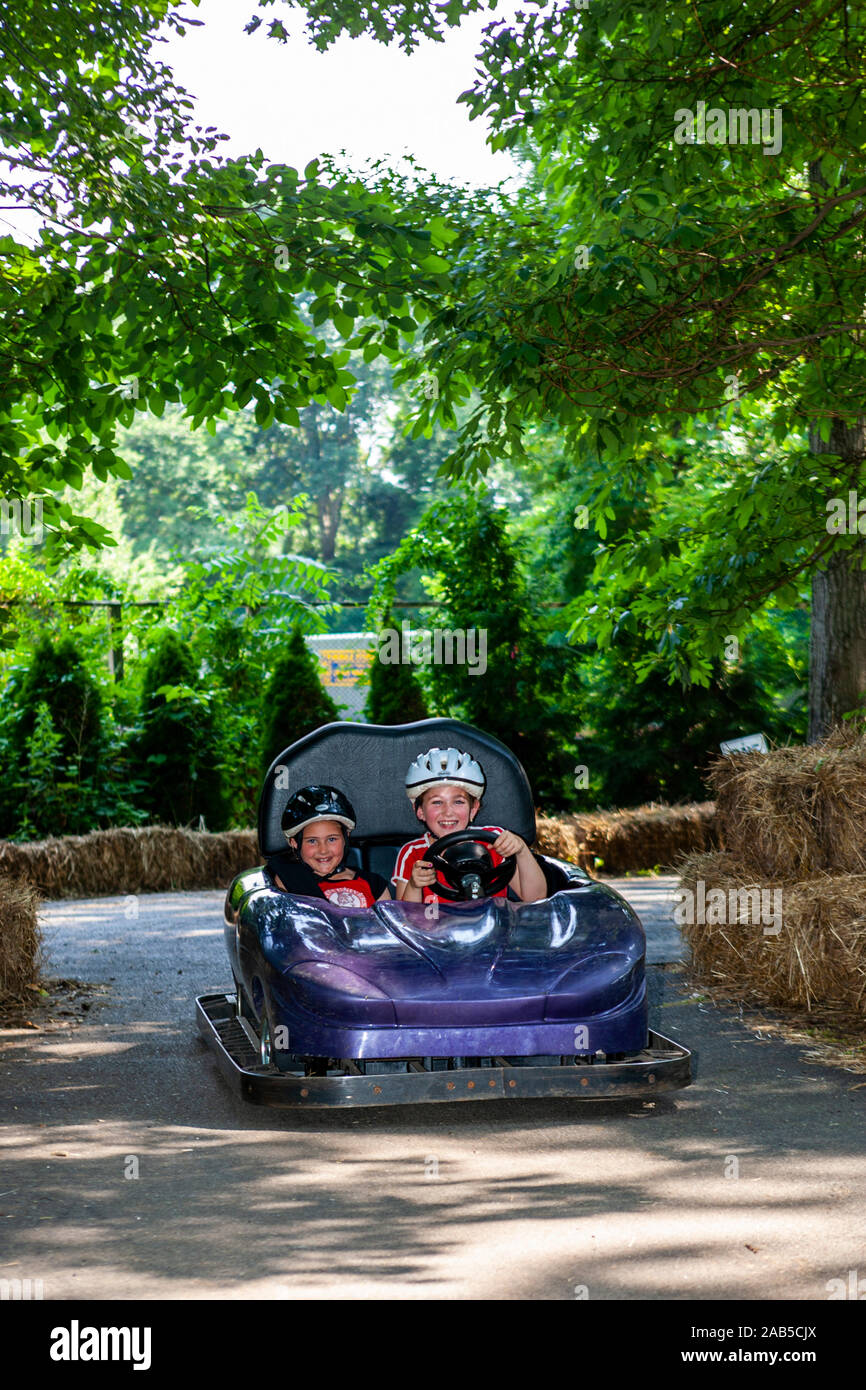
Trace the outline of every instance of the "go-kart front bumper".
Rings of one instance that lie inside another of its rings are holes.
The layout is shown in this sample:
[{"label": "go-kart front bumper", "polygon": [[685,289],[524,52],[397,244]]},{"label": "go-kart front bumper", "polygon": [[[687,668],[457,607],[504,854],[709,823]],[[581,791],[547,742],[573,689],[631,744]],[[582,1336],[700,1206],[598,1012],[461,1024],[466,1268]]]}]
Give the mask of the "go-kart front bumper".
[{"label": "go-kart front bumper", "polygon": [[531,1057],[419,1058],[385,1061],[334,1060],[326,1075],[308,1075],[301,1060],[296,1071],[261,1065],[254,1044],[255,1035],[250,1025],[239,1018],[234,993],[214,993],[197,997],[196,1010],[199,1031],[213,1053],[221,1072],[236,1093],[250,1103],[280,1107],[352,1107],[416,1103],[550,1097],[581,1099],[649,1098],[660,1092],[685,1087],[691,1082],[691,1053],[679,1044],[650,1030],[646,1048],[623,1059],[611,1060],[603,1056]]}]

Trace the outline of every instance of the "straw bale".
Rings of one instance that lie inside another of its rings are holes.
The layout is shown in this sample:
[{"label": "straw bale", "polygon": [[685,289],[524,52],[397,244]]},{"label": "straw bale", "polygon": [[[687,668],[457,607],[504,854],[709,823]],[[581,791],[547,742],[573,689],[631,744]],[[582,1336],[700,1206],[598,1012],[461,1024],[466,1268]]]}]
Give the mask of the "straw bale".
[{"label": "straw bale", "polygon": [[652,804],[631,810],[538,818],[537,849],[592,869],[596,858],[602,860],[601,871],[606,874],[622,874],[672,865],[685,854],[706,850],[716,843],[714,805],[709,803],[671,806]]},{"label": "straw bale", "polygon": [[[28,880],[47,899],[58,899],[226,887],[238,873],[262,863],[254,831],[240,830],[214,834],[176,827],[148,826],[94,831],[88,834],[27,842],[0,841],[0,870]],[[649,806],[633,812],[600,813],[590,816],[540,817],[538,847],[543,851],[591,868],[596,857],[604,859],[604,872],[618,873],[670,863],[684,853],[712,844],[712,804],[680,807]]]},{"label": "straw bale", "polygon": [[765,935],[764,924],[730,919],[750,913],[728,911],[727,923],[685,922],[681,928],[692,953],[692,968],[699,979],[733,988],[745,998],[772,1005],[812,1009],[819,1006],[847,1009],[862,1016],[866,1013],[866,874],[818,874],[810,878],[786,882],[754,876],[729,852],[690,856],[679,868],[683,887],[697,896],[699,880],[704,882],[706,894],[713,888],[721,888],[732,907],[744,900],[729,898],[730,891],[754,889],[781,893],[781,931]]},{"label": "straw bale", "polygon": [[710,769],[709,781],[716,798],[720,841],[739,863],[741,871],[772,879],[797,880],[817,873],[860,874],[866,871],[866,736],[843,726],[819,744],[776,749],[767,754],[737,754],[717,760]]},{"label": "straw bale", "polygon": [[8,873],[0,873],[0,1005],[24,999],[27,987],[34,984],[38,976],[41,938],[37,915],[38,896],[30,883]]},{"label": "straw bale", "polygon": [[261,863],[254,831],[232,831],[216,834],[173,827],[149,826],[95,831],[88,834],[21,843],[0,841],[0,872],[6,871],[27,879],[45,898],[54,899],[226,887],[237,873]]}]

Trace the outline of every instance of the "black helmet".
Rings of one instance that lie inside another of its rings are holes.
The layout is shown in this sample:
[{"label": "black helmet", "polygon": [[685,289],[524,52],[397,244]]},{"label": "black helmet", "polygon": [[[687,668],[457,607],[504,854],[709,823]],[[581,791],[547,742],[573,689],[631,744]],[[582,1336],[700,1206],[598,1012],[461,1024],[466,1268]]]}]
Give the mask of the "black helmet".
[{"label": "black helmet", "polygon": [[281,824],[286,837],[295,836],[311,823],[318,820],[327,819],[339,822],[346,828],[346,834],[355,827],[356,821],[354,809],[344,794],[334,787],[321,785],[303,787],[290,797],[283,812]]}]

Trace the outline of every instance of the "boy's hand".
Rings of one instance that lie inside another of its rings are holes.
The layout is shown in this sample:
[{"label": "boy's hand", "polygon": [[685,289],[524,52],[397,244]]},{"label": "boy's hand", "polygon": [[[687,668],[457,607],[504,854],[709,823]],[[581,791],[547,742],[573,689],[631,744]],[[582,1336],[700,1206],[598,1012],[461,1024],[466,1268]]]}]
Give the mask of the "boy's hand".
[{"label": "boy's hand", "polygon": [[491,846],[504,858],[514,855],[518,856],[529,852],[526,842],[517,834],[504,829]]},{"label": "boy's hand", "polygon": [[417,860],[413,866],[410,878],[410,882],[413,887],[420,889],[431,886],[436,881],[436,871],[433,865],[422,860]]}]

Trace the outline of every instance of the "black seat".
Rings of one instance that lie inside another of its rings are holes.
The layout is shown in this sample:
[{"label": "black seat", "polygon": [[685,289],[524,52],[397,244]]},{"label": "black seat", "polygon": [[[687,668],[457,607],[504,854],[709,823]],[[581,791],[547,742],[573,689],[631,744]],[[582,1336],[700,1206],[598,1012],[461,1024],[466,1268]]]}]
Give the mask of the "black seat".
[{"label": "black seat", "polygon": [[397,855],[404,841],[372,842],[361,837],[353,837],[346,858],[347,866],[365,876],[374,871],[389,881],[393,872]]},{"label": "black seat", "polygon": [[391,880],[399,851],[405,840],[386,842],[366,842],[363,847],[363,865],[366,873],[374,872],[380,874],[387,882],[393,894],[393,887]]},{"label": "black seat", "polygon": [[280,822],[288,797],[302,785],[325,784],[336,786],[350,799],[357,816],[357,832],[353,839],[361,849],[361,866],[390,877],[399,847],[419,834],[421,829],[405,791],[405,775],[412,760],[431,746],[457,746],[481,762],[488,782],[478,822],[508,827],[532,845],[536,832],[532,794],[523,767],[511,751],[497,740],[468,724],[449,719],[431,719],[400,726],[367,725],[341,721],[321,727],[288,747],[273,763],[265,779],[259,805],[258,832],[260,850],[265,858],[286,848]]},{"label": "black seat", "polygon": [[483,767],[488,782],[478,823],[504,826],[520,835],[530,846],[535,841],[536,825],[531,791],[522,764],[504,744],[470,725],[452,719],[431,719],[400,726],[377,726],[342,721],[323,726],[290,746],[274,761],[266,777],[259,804],[258,831],[260,849],[264,858],[286,848],[280,822],[288,797],[303,785],[324,784],[336,786],[350,799],[358,819],[346,863],[363,874],[379,873],[394,892],[391,878],[400,848],[423,832],[405,791],[405,775],[411,762],[427,748],[455,746],[470,753]]},{"label": "black seat", "polygon": [[399,851],[405,841],[397,840],[386,842],[377,842],[353,837],[347,856],[347,866],[366,876],[372,872],[381,875],[389,885]]}]

